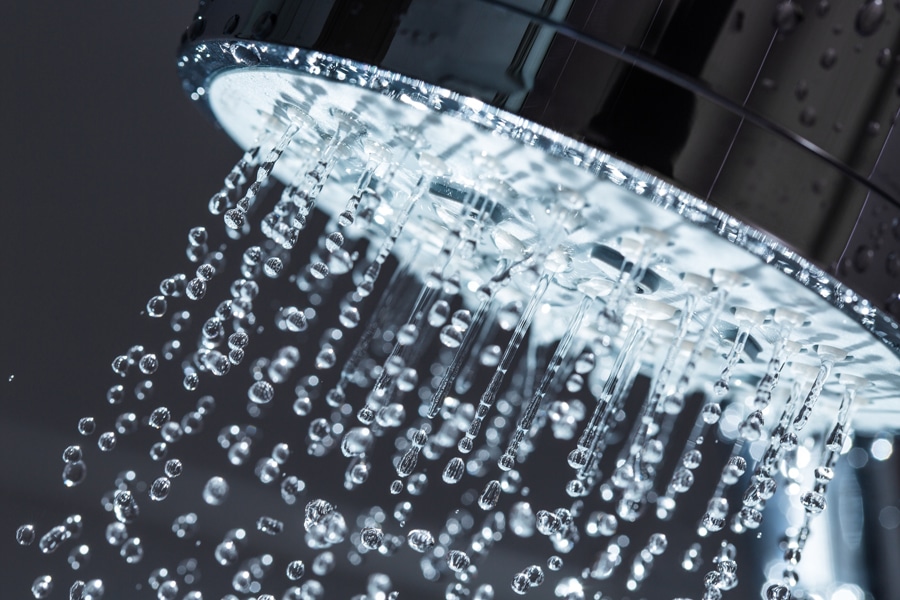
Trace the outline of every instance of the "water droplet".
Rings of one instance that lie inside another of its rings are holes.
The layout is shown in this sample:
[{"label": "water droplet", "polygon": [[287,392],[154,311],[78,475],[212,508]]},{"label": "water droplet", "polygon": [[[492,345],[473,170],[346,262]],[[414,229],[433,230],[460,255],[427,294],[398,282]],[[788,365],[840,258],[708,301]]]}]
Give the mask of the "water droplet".
[{"label": "water droplet", "polygon": [[108,389],[106,396],[107,402],[112,405],[116,405],[120,404],[124,400],[125,394],[123,385],[116,385]]},{"label": "water droplet", "polygon": [[149,494],[151,499],[155,501],[160,501],[165,500],[168,496],[171,485],[171,480],[167,477],[159,477],[151,484]]},{"label": "water droplet", "polygon": [[493,344],[484,346],[479,356],[479,361],[481,365],[489,368],[496,367],[500,360],[502,352],[502,350],[499,345]]},{"label": "water droplet", "polygon": [[465,466],[463,460],[459,457],[453,457],[447,464],[444,469],[442,475],[443,481],[449,484],[456,484],[461,478],[465,471]]},{"label": "water droplet", "polygon": [[92,435],[95,430],[95,420],[91,417],[84,417],[79,420],[77,427],[78,431],[81,435],[87,436]]},{"label": "water droplet", "polygon": [[863,36],[870,36],[877,32],[885,18],[885,8],[883,0],[867,0],[858,10],[855,22],[856,31]]},{"label": "water droplet", "polygon": [[532,588],[540,585],[544,582],[544,577],[543,569],[538,565],[532,565],[523,570],[523,572],[528,578],[529,584]]},{"label": "water droplet", "polygon": [[773,16],[773,24],[779,32],[787,34],[793,32],[802,21],[804,16],[802,8],[795,2],[791,0],[781,0],[776,4]]},{"label": "water droplet", "polygon": [[63,482],[66,487],[73,487],[81,484],[85,480],[87,472],[87,466],[82,460],[75,460],[77,461],[67,462],[63,470],[62,476]]},{"label": "water droplet", "polygon": [[435,540],[430,531],[422,529],[412,529],[407,535],[407,542],[410,548],[420,553],[425,552],[430,549],[435,545]]},{"label": "water droplet", "polygon": [[194,513],[187,513],[179,516],[173,521],[171,528],[172,532],[180,539],[189,539],[195,537],[199,529],[198,524],[198,516]]},{"label": "water droplet", "polygon": [[[799,115],[799,120],[802,125],[809,127],[811,127],[815,125],[817,118],[817,112],[815,108],[810,106],[807,106],[802,109]],[[727,391],[727,388],[724,390]]]},{"label": "water droplet", "polygon": [[23,546],[27,546],[32,544],[36,537],[35,531],[33,525],[29,524],[26,524],[19,527],[16,532],[16,539],[17,543]]},{"label": "water droplet", "polygon": [[463,332],[452,325],[446,325],[441,329],[439,337],[441,343],[450,348],[457,348],[461,345],[463,338]]},{"label": "water droplet", "polygon": [[242,349],[246,347],[249,341],[249,337],[246,332],[242,331],[238,331],[230,335],[228,339],[228,344],[229,348],[233,350],[238,349]]},{"label": "water droplet", "polygon": [[444,300],[439,300],[434,303],[428,314],[428,323],[433,327],[442,327],[447,321],[450,314],[450,307],[448,302]]},{"label": "water droplet", "polygon": [[339,232],[336,231],[329,234],[326,239],[325,244],[326,250],[331,253],[334,253],[342,247],[344,243],[344,236]]},{"label": "water droplet", "polygon": [[284,529],[284,525],[282,521],[268,516],[262,516],[257,519],[256,527],[257,525],[257,530],[268,535],[277,535],[282,533]]},{"label": "water droplet", "polygon": [[345,457],[359,456],[367,452],[371,447],[374,440],[371,430],[367,427],[357,427],[349,430],[344,436],[341,443],[341,450]]},{"label": "water droplet", "polygon": [[82,460],[83,454],[80,446],[76,445],[70,445],[63,451],[62,458],[65,463],[76,462]]},{"label": "water droplet", "polygon": [[256,465],[254,472],[259,480],[264,484],[270,484],[276,481],[281,476],[281,471],[278,463],[270,457],[259,459]]},{"label": "water droplet", "polygon": [[194,278],[188,282],[185,288],[185,294],[190,300],[197,301],[201,299],[205,296],[207,290],[207,286],[206,282],[199,278]]},{"label": "water droplet", "polygon": [[702,455],[699,450],[693,449],[685,453],[682,460],[682,464],[688,469],[692,470],[698,468],[702,460]]},{"label": "water droplet", "polygon": [[792,595],[790,589],[786,586],[779,584],[771,584],[766,590],[766,600],[792,600]]},{"label": "water droplet", "polygon": [[359,325],[361,318],[359,310],[355,305],[348,305],[343,308],[338,319],[341,325],[348,329],[353,329]]},{"label": "water droplet", "polygon": [[754,411],[740,424],[739,431],[742,437],[746,440],[751,442],[761,439],[764,433],[764,422],[762,413],[759,411]]},{"label": "water droplet", "polygon": [[171,417],[171,414],[168,408],[164,407],[158,407],[152,411],[148,421],[150,426],[156,429],[161,429],[163,425],[169,421]]},{"label": "water droplet", "polygon": [[216,274],[216,269],[213,265],[208,263],[205,263],[198,266],[195,272],[197,278],[205,282],[209,282]]},{"label": "water droplet", "polygon": [[204,502],[210,505],[215,506],[221,505],[227,498],[229,491],[229,486],[227,482],[223,477],[215,476],[208,480],[203,489],[202,495]]},{"label": "water droplet", "polygon": [[404,368],[399,375],[395,383],[399,391],[404,392],[409,392],[415,389],[418,379],[418,375],[415,369],[409,368]]},{"label": "water droplet", "polygon": [[281,495],[282,499],[286,504],[291,505],[295,504],[297,500],[297,496],[305,489],[306,485],[304,481],[295,476],[289,476],[283,480],[281,486]]},{"label": "water droplet", "polygon": [[660,533],[655,533],[650,536],[647,546],[646,546],[649,552],[654,555],[659,555],[663,554],[667,547],[667,539],[665,535]]},{"label": "water droplet", "polygon": [[87,566],[90,561],[91,555],[90,546],[83,544],[72,549],[67,559],[68,563],[73,570],[79,570]]},{"label": "water droplet", "polygon": [[499,499],[501,492],[501,486],[499,480],[492,480],[487,483],[478,499],[478,506],[484,510],[491,510],[495,508]]},{"label": "water droplet", "polygon": [[246,222],[245,213],[241,210],[237,208],[233,208],[226,211],[224,215],[224,222],[229,229],[238,230],[242,228]]},{"label": "water droplet", "polygon": [[127,490],[121,490],[115,493],[113,506],[115,517],[121,523],[127,524],[135,521],[140,513],[139,506],[131,491]]},{"label": "water droplet", "polygon": [[165,297],[161,295],[157,295],[150,298],[147,303],[146,308],[147,313],[150,317],[159,318],[165,314],[167,309],[167,302]]},{"label": "water droplet", "polygon": [[337,358],[337,354],[333,346],[328,343],[324,343],[316,357],[316,368],[322,370],[330,369],[336,364]]},{"label": "water droplet", "polygon": [[745,459],[739,456],[735,456],[730,459],[723,469],[722,480],[726,485],[734,485],[744,473],[746,469],[746,463]]},{"label": "water droplet", "polygon": [[360,539],[363,546],[371,550],[376,550],[380,547],[384,540],[384,534],[382,530],[374,527],[366,527],[361,530]]},{"label": "water droplet", "polygon": [[233,540],[225,540],[216,547],[214,555],[218,563],[223,566],[230,566],[237,562],[239,555],[237,547]]},{"label": "water droplet", "polygon": [[290,581],[296,581],[302,578],[305,573],[305,566],[303,560],[293,560],[286,566],[286,575]]},{"label": "water droplet", "polygon": [[116,434],[112,432],[105,432],[99,436],[98,441],[98,446],[101,451],[107,452],[111,451],[115,448],[117,441]]},{"label": "water droplet", "polygon": [[265,381],[255,381],[248,390],[248,396],[251,401],[258,404],[265,404],[270,402],[274,396],[274,389],[272,385]]},{"label": "water droplet", "polygon": [[806,492],[800,498],[801,503],[807,512],[811,515],[815,515],[820,513],[826,508],[826,501],[823,494],[816,492]]},{"label": "water droplet", "polygon": [[527,574],[523,573],[517,573],[514,577],[511,583],[511,588],[516,594],[524,595],[529,589],[531,587],[529,579]]},{"label": "water droplet", "polygon": [[266,276],[273,279],[278,277],[281,273],[283,269],[283,263],[280,258],[272,257],[265,261],[264,268],[264,272]]},{"label": "water droplet", "polygon": [[304,528],[308,531],[317,523],[321,521],[325,516],[332,513],[335,509],[333,505],[326,501],[321,499],[311,500],[306,506],[305,511]]},{"label": "water droplet", "polygon": [[53,589],[53,581],[51,575],[43,575],[35,579],[32,585],[31,590],[34,598],[41,599],[49,597]]},{"label": "water droplet", "polygon": [[836,64],[838,58],[837,51],[833,48],[827,48],[823,53],[820,58],[820,64],[824,69],[829,70]]},{"label": "water droplet", "polygon": [[112,546],[120,546],[128,537],[128,532],[125,524],[118,522],[113,522],[108,525],[105,531],[105,538],[108,544]]},{"label": "water droplet", "polygon": [[705,404],[701,411],[702,420],[707,424],[712,425],[718,422],[722,412],[720,404],[716,402]]},{"label": "water droplet", "polygon": [[762,518],[762,513],[755,508],[744,506],[739,513],[739,517],[742,524],[749,529],[756,529],[761,524]]},{"label": "water droplet", "polygon": [[119,555],[129,564],[137,564],[143,559],[144,553],[144,549],[142,544],[140,538],[133,537],[128,539],[121,545]]},{"label": "water droplet", "polygon": [[397,333],[397,343],[403,346],[413,345],[418,337],[418,329],[414,324],[408,323],[400,328]]},{"label": "water droplet", "polygon": [[188,243],[192,246],[202,246],[207,242],[208,236],[207,230],[203,227],[198,227],[191,228],[188,234]]}]

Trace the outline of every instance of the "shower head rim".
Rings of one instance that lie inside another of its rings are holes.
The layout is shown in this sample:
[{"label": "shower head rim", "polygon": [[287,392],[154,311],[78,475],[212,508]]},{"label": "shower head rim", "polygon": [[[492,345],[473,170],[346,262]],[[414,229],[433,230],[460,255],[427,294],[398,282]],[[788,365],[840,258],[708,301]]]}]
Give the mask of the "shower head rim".
[{"label": "shower head rim", "polygon": [[195,48],[195,60],[186,52],[178,62],[179,71],[190,98],[214,119],[207,91],[213,80],[225,73],[238,69],[277,69],[301,73],[346,85],[365,88],[379,94],[395,98],[431,98],[440,103],[432,106],[418,106],[436,114],[464,120],[492,135],[498,135],[538,148],[548,154],[610,181],[623,178],[632,182],[630,191],[649,200],[653,193],[667,198],[667,205],[657,204],[762,260],[767,266],[792,275],[793,280],[853,320],[893,353],[900,358],[900,325],[886,312],[792,249],[789,244],[681,189],[676,185],[597,148],[471,97],[422,81],[366,64],[329,54],[262,42],[222,40],[218,42],[204,41]]}]

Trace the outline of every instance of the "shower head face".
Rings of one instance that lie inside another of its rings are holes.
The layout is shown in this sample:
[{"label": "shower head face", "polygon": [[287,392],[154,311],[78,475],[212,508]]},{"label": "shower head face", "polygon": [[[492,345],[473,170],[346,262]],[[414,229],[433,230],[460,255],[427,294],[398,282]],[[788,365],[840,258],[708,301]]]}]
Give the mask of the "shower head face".
[{"label": "shower head face", "polygon": [[[719,278],[714,285],[727,290],[729,309],[715,318],[716,343],[711,344],[698,368],[696,382],[713,383],[722,367],[722,356],[741,325],[739,308],[749,308],[764,315],[752,330],[745,361],[736,367],[733,394],[752,395],[785,325],[776,309],[789,308],[801,316],[791,336],[801,347],[791,360],[799,365],[819,363],[816,348],[835,347],[846,353],[835,369],[866,379],[852,423],[857,430],[873,432],[900,428],[900,407],[895,405],[900,337],[896,323],[866,301],[774,239],[665,182],[600,151],[475,100],[435,86],[344,59],[274,45],[227,42],[218,47],[205,43],[203,67],[190,60],[181,63],[186,82],[203,81],[202,94],[195,94],[243,149],[276,137],[292,122],[301,128],[273,170],[285,183],[296,180],[339,130],[355,130],[341,146],[342,162],[317,204],[330,214],[339,215],[363,168],[374,168],[375,178],[391,172],[390,198],[381,204],[372,223],[384,233],[421,176],[431,177],[429,187],[393,250],[399,256],[412,255],[412,270],[425,277],[449,231],[466,231],[475,241],[476,252],[457,264],[467,304],[476,306],[478,286],[490,279],[499,261],[559,263],[531,334],[548,343],[563,336],[568,316],[584,295],[606,297],[623,267],[645,250],[654,256],[640,281],[632,282],[632,294],[679,307],[696,290],[687,274],[706,277],[726,271],[740,275],[731,282]],[[541,269],[523,269],[523,275],[498,291],[501,302],[525,302]],[[822,402],[836,410],[842,386],[836,379],[828,383]],[[602,321],[585,324],[584,337],[610,336]],[[667,344],[665,327],[660,327],[655,344]],[[699,311],[694,330],[702,326],[705,312]]]}]

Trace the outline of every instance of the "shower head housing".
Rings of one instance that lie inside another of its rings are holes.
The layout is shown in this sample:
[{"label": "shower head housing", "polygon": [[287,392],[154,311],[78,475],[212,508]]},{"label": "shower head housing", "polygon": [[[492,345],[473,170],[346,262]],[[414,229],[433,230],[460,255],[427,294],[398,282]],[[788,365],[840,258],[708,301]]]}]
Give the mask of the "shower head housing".
[{"label": "shower head housing", "polygon": [[[574,306],[581,294],[603,296],[621,268],[645,250],[661,257],[635,285],[636,293],[674,305],[686,296],[683,275],[732,271],[752,283],[731,291],[731,303],[766,313],[749,347],[771,352],[780,326],[772,311],[789,307],[803,315],[798,339],[812,356],[816,345],[838,347],[850,356],[842,362],[871,383],[853,421],[856,428],[875,431],[900,425],[896,396],[900,331],[896,323],[900,252],[900,208],[890,191],[888,152],[896,140],[890,128],[897,102],[877,94],[895,73],[884,57],[894,26],[876,13],[832,7],[828,23],[845,18],[855,34],[847,48],[834,45],[832,27],[811,22],[794,3],[779,3],[775,9],[738,2],[663,3],[655,13],[614,2],[511,3],[489,0],[455,0],[447,2],[299,2],[279,9],[266,2],[205,2],[183,37],[178,65],[187,93],[245,149],[296,121],[302,128],[275,168],[275,174],[289,183],[343,126],[357,129],[342,149],[351,164],[379,164],[379,174],[401,172],[396,184],[411,190],[428,156],[431,207],[407,226],[414,233],[399,242],[399,254],[419,244],[434,251],[467,197],[475,195],[491,205],[467,279],[486,282],[499,258],[514,260],[546,243],[557,243],[567,255],[565,269],[555,275],[547,303]],[[580,196],[559,233],[547,215],[557,194]],[[539,315],[533,335],[561,337],[565,319]],[[827,44],[814,67],[797,57],[796,45]],[[715,330],[724,342],[739,329],[739,319],[725,312]],[[533,280],[501,290],[508,299],[528,297]],[[318,200],[326,211],[339,214],[344,200],[337,194]],[[418,252],[420,273],[428,269],[430,252]],[[351,187],[356,176],[346,171],[333,176]],[[796,79],[797,85],[791,105],[785,96]],[[857,136],[842,131],[851,126],[866,132]],[[797,101],[812,94],[819,103]]]}]

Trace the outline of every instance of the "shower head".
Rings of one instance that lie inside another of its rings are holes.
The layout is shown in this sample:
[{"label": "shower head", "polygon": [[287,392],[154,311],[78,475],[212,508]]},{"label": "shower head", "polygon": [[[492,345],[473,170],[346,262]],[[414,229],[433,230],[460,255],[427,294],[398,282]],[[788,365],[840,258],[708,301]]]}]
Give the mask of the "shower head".
[{"label": "shower head", "polygon": [[[766,312],[788,306],[804,314],[803,343],[838,346],[852,356],[853,372],[872,383],[855,418],[855,427],[872,431],[897,426],[900,412],[894,405],[900,336],[896,317],[900,247],[900,207],[884,176],[891,169],[885,151],[897,103],[877,95],[894,74],[884,60],[894,34],[879,3],[866,3],[859,9],[819,6],[822,24],[806,23],[798,3],[780,2],[774,8],[736,2],[664,3],[648,12],[611,2],[512,3],[482,0],[446,2],[304,3],[279,11],[263,3],[205,4],[184,36],[178,65],[187,93],[245,149],[296,121],[305,133],[290,144],[273,172],[288,183],[341,127],[357,127],[358,135],[344,146],[348,161],[410,172],[409,188],[422,169],[412,164],[423,152],[440,160],[430,188],[433,214],[406,225],[414,232],[405,244],[436,243],[468,192],[492,204],[482,227],[494,242],[479,246],[479,260],[472,261],[472,281],[485,281],[498,258],[513,259],[548,236],[547,203],[560,190],[581,196],[561,239],[569,262],[550,288],[554,303],[575,305],[580,294],[601,295],[596,282],[612,281],[626,256],[619,244],[632,243],[665,257],[644,274],[656,298],[676,304],[684,296],[683,273],[708,276],[713,269],[738,272],[753,283],[735,292],[735,304]],[[808,47],[821,43],[824,63],[815,71],[792,51],[797,37]],[[775,344],[777,323],[768,318],[753,340]],[[846,50],[834,41],[837,20],[856,32]],[[547,339],[562,336],[565,318],[537,328]],[[727,314],[716,328],[720,338],[736,332],[738,319]],[[340,213],[344,203],[339,193],[318,203],[332,214]],[[827,62],[845,54],[862,56],[841,72]],[[851,123],[865,124],[866,135],[837,135]],[[798,106],[783,105],[795,78]],[[528,286],[502,290],[508,297],[528,295]],[[645,239],[635,225],[664,233]],[[812,86],[816,104],[805,102]],[[351,167],[344,184],[355,183]]]},{"label": "shower head", "polygon": [[[186,253],[195,273],[167,276],[145,306],[147,317],[172,323],[165,340],[143,340],[111,361],[119,382],[106,393],[115,415],[80,420],[78,433],[96,437],[96,448],[67,447],[64,485],[101,496],[105,530],[76,514],[37,537],[29,524],[18,530],[17,540],[49,554],[81,535],[68,563],[86,562],[89,536],[96,579],[75,580],[70,597],[245,598],[500,598],[524,595],[565,598],[867,598],[860,530],[859,458],[853,439],[872,439],[871,456],[885,459],[900,423],[900,295],[900,206],[889,163],[896,144],[893,45],[900,23],[879,0],[852,7],[792,2],[692,1],[310,0],[292,2],[204,0],[180,43],[177,68],[187,94],[244,152],[208,203],[217,226],[191,228]],[[34,597],[49,597],[56,576],[34,580]],[[107,554],[141,572],[119,574],[98,556]],[[103,455],[90,470],[100,489],[84,483],[91,452]],[[844,549],[831,573],[814,567]]]}]

